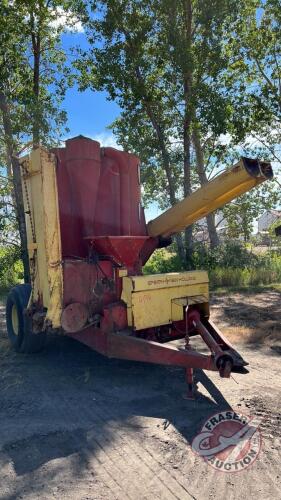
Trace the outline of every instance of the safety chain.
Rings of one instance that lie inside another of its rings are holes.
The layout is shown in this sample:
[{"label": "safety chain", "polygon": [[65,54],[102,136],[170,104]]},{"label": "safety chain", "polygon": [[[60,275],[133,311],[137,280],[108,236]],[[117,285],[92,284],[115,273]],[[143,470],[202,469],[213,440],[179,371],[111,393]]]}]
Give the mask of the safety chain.
[{"label": "safety chain", "polygon": [[36,239],[35,230],[32,219],[31,210],[27,185],[26,179],[28,175],[28,171],[24,163],[22,163],[21,166],[23,170],[23,181],[25,190],[26,200],[28,211],[27,209],[26,214],[28,214],[30,218],[30,223],[32,235],[33,243],[36,243]]},{"label": "safety chain", "polygon": [[[26,167],[25,162],[21,162],[20,165],[22,169],[23,173],[22,177],[25,191],[26,203],[28,211],[24,212],[28,215],[29,215],[31,231],[32,235],[32,240],[35,245],[36,241],[36,237],[34,224],[32,218],[31,206],[30,203],[28,189],[26,180],[28,176],[28,171]],[[33,304],[34,294],[34,287],[36,271],[36,263],[35,254],[37,254],[37,250],[38,249],[34,248],[34,254],[30,262],[32,261],[34,265],[30,266],[31,276],[31,296],[32,302]]]}]

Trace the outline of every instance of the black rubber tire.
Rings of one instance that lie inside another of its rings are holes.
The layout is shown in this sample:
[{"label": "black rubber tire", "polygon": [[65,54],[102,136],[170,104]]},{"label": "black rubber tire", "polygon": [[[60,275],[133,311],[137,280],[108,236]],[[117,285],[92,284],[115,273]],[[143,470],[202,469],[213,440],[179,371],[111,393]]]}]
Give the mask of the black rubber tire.
[{"label": "black rubber tire", "polygon": [[44,331],[36,334],[32,333],[32,319],[28,314],[24,314],[24,335],[22,343],[20,348],[20,352],[28,354],[36,353],[42,351],[45,346],[46,340],[46,332]]},{"label": "black rubber tire", "polygon": [[[8,337],[11,343],[13,348],[18,352],[20,352],[21,345],[23,341],[24,333],[24,310],[27,306],[31,291],[31,287],[28,283],[23,285],[18,285],[12,288],[8,295],[6,305],[6,322]],[[13,310],[14,306],[16,308],[18,323],[18,332],[15,332],[12,319]]]},{"label": "black rubber tire", "polygon": [[[31,291],[31,284],[24,284],[22,285],[18,285],[11,289],[8,295],[6,305],[6,322],[8,337],[12,346],[17,352],[28,353],[32,353],[40,351],[44,347],[46,335],[45,332],[37,334],[32,333],[30,317],[24,313],[28,303]],[[14,306],[16,310],[18,326],[17,329],[17,333],[14,329],[12,317]]]}]

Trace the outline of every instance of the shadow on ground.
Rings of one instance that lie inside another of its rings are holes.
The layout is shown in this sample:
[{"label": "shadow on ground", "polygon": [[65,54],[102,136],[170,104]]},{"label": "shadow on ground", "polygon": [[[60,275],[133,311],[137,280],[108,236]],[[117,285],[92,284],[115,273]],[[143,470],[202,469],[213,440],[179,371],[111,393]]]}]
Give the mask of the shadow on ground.
[{"label": "shadow on ground", "polygon": [[[226,497],[229,486],[227,482],[216,484],[216,478],[210,474],[206,476],[206,466],[199,457],[195,457],[188,447],[206,419],[220,410],[231,409],[230,404],[206,373],[199,371],[195,373],[198,389],[196,401],[187,401],[183,397],[186,392],[184,371],[180,368],[108,359],[67,337],[49,336],[46,349],[37,355],[22,355],[11,351],[3,329],[0,338],[0,498],[6,500],[19,499],[60,498],[112,500],[118,498],[182,498],[196,498],[188,492],[203,491],[201,498],[215,496],[220,500]],[[266,396],[259,386],[255,401],[251,394],[250,409],[266,413],[268,430],[276,439],[279,427],[279,415],[275,415],[276,399],[272,391],[273,409],[265,402]],[[222,315],[222,320],[231,326],[237,323],[237,312],[246,304],[238,296],[215,300],[218,316]],[[258,307],[253,303],[247,305],[253,317],[258,314],[261,322],[267,321],[269,306],[263,303]],[[244,388],[243,382],[232,400],[238,402],[247,397]],[[274,309],[274,314],[281,313],[277,297],[270,297],[269,301]],[[231,399],[236,386],[225,380],[225,391]],[[281,353],[276,343],[271,349],[273,361]],[[264,370],[263,359],[255,365],[256,374]],[[233,478],[233,486],[241,492],[239,479]],[[271,372],[271,383],[275,383],[277,374]],[[253,489],[259,480],[261,475],[250,484]],[[148,485],[147,496],[143,496],[144,485]],[[243,324],[249,319],[247,313],[241,320]],[[215,373],[211,378],[216,381],[220,377]],[[278,459],[274,471],[279,467]],[[253,343],[247,347],[252,350]]]},{"label": "shadow on ground", "polygon": [[[2,351],[6,354],[0,358],[1,367],[0,388],[1,402],[0,423],[6,413],[8,433],[4,436],[2,451],[12,463],[17,475],[24,475],[34,471],[46,463],[57,458],[69,456],[76,453],[80,454],[80,465],[84,467],[88,454],[92,455],[114,437],[112,430],[107,434],[107,427],[122,425],[138,432],[135,417],[147,417],[159,419],[166,428],[172,423],[189,444],[207,415],[230,408],[222,394],[205,373],[197,370],[195,377],[200,392],[200,383],[207,389],[209,396],[198,393],[195,401],[187,401],[182,398],[186,388],[183,369],[165,367],[125,361],[107,359],[71,339],[52,336],[49,340],[45,352],[30,356],[14,354],[10,349]],[[89,439],[89,430],[96,428],[98,438]],[[5,371],[6,365],[11,365],[12,370]]]}]

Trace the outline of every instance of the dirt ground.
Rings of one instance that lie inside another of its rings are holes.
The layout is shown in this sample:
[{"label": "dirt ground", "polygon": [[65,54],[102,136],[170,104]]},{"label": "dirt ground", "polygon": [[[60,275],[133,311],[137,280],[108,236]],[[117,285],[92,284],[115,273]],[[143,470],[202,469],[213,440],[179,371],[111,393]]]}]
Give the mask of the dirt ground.
[{"label": "dirt ground", "polygon": [[[179,369],[106,359],[72,340],[64,337],[50,337],[45,352],[32,356],[16,354],[9,347],[5,331],[3,305],[1,309],[0,360],[0,498],[5,500],[18,499],[85,499],[107,500],[180,499],[217,500],[251,498],[264,500],[281,498],[281,324],[281,294],[273,291],[252,295],[213,296],[212,318],[235,344],[241,346],[240,352],[250,362],[250,374],[222,380],[217,374],[197,372],[199,394],[196,401],[185,401],[182,396],[185,390],[183,370]],[[206,418],[220,410],[237,409],[245,413],[262,416],[263,447],[259,457],[251,468],[235,474],[226,474],[213,469],[192,452],[190,444]]]}]

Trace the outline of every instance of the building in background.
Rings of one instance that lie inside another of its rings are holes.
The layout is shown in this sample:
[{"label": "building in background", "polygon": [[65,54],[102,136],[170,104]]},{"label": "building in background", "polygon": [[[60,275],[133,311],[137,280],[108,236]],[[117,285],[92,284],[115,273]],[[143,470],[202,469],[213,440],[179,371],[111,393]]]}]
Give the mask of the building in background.
[{"label": "building in background", "polygon": [[221,241],[224,241],[226,237],[228,228],[227,221],[224,216],[222,210],[221,212],[220,210],[216,212],[215,219],[215,223],[217,230],[218,235]]},{"label": "building in background", "polygon": [[272,224],[279,220],[281,224],[281,211],[277,210],[267,210],[258,220],[258,233],[262,233],[267,232]]}]

